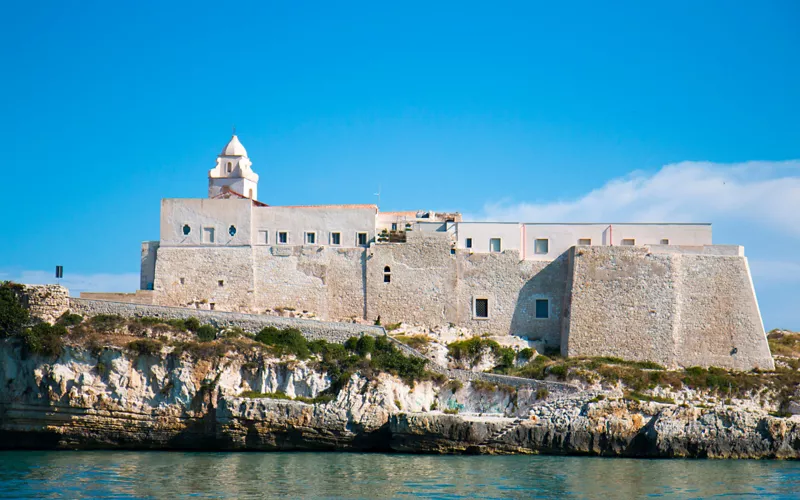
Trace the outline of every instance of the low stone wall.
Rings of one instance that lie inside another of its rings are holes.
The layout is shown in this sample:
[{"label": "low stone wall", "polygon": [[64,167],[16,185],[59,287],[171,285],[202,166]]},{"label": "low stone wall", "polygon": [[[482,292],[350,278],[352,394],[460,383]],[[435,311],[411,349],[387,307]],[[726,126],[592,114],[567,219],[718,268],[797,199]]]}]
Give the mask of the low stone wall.
[{"label": "low stone wall", "polygon": [[279,328],[297,327],[309,340],[323,339],[330,342],[342,343],[351,337],[366,334],[376,336],[386,335],[382,327],[349,323],[326,322],[305,319],[277,317],[261,315],[150,305],[78,298],[69,298],[69,307],[72,312],[88,316],[103,314],[112,314],[130,318],[143,317],[156,317],[166,319],[183,319],[195,316],[201,323],[210,324],[220,328],[239,327],[246,331],[255,333],[268,326]]},{"label": "low stone wall", "polygon": [[153,290],[138,290],[133,293],[94,292],[81,292],[79,297],[84,299],[99,300],[143,304],[155,304],[155,295]]},{"label": "low stone wall", "polygon": [[524,387],[541,388],[547,389],[548,397],[555,398],[575,394],[580,391],[579,387],[564,383],[544,381],[539,380],[466,370],[448,368],[430,360],[418,351],[392,337],[388,337],[394,345],[407,355],[428,360],[427,369],[433,372],[442,374],[451,379],[467,382],[478,380],[494,384],[510,386],[516,388]]}]

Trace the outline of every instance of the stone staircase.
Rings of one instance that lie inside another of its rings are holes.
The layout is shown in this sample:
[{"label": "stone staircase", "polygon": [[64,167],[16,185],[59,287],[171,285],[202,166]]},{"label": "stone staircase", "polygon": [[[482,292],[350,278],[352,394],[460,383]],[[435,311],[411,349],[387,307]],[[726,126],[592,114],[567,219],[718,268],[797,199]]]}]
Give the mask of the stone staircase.
[{"label": "stone staircase", "polygon": [[500,443],[503,437],[511,431],[517,428],[524,420],[523,418],[516,418],[512,421],[507,423],[495,430],[495,432],[485,439],[481,444],[485,444]]}]

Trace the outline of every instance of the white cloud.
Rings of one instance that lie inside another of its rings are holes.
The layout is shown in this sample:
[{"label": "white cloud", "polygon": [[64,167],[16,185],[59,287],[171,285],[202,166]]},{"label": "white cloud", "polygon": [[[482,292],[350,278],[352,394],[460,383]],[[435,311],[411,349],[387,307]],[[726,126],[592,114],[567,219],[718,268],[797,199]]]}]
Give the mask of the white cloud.
[{"label": "white cloud", "polygon": [[[140,277],[138,273],[131,273],[109,274],[104,273],[96,274],[74,274],[66,273],[64,279],[60,280],[61,284],[69,289],[70,295],[77,296],[82,292],[132,292],[139,288]],[[34,270],[25,270],[21,271],[12,271],[0,272],[0,280],[8,280],[28,284],[52,284],[57,282],[53,272]]]},{"label": "white cloud", "polygon": [[485,206],[483,212],[475,219],[486,220],[537,222],[713,222],[724,220],[746,220],[768,225],[774,230],[800,237],[800,224],[797,219],[800,212],[800,159],[782,162],[757,161],[735,164],[723,164],[689,161],[665,166],[653,174],[635,172],[623,178],[613,180],[583,196],[572,200],[541,203],[492,203]]}]

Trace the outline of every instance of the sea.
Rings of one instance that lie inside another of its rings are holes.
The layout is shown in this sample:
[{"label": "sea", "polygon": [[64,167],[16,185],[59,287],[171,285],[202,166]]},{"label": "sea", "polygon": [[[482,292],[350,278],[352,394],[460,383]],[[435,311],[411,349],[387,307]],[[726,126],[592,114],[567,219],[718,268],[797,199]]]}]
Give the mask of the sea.
[{"label": "sea", "polygon": [[0,452],[0,498],[118,498],[122,499],[177,498],[218,498],[233,499],[256,498],[439,498],[443,499],[488,498],[604,499],[633,498],[800,498],[800,462],[784,461],[649,459],[543,456],[447,456],[363,453],[269,452],[52,451]]}]

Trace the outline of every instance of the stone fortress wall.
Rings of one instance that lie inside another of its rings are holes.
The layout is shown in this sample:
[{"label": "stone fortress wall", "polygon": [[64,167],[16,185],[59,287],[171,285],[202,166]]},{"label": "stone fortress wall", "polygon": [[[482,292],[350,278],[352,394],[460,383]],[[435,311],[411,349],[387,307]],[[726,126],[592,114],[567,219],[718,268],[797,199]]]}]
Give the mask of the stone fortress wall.
[{"label": "stone fortress wall", "polygon": [[563,323],[561,346],[563,354],[569,356],[613,356],[625,359],[653,361],[668,367],[715,366],[744,370],[774,368],[756,299],[747,262],[740,247],[710,247],[671,249],[666,247],[650,249],[638,247],[574,247],[568,255],[570,274],[566,292],[568,304]]}]

